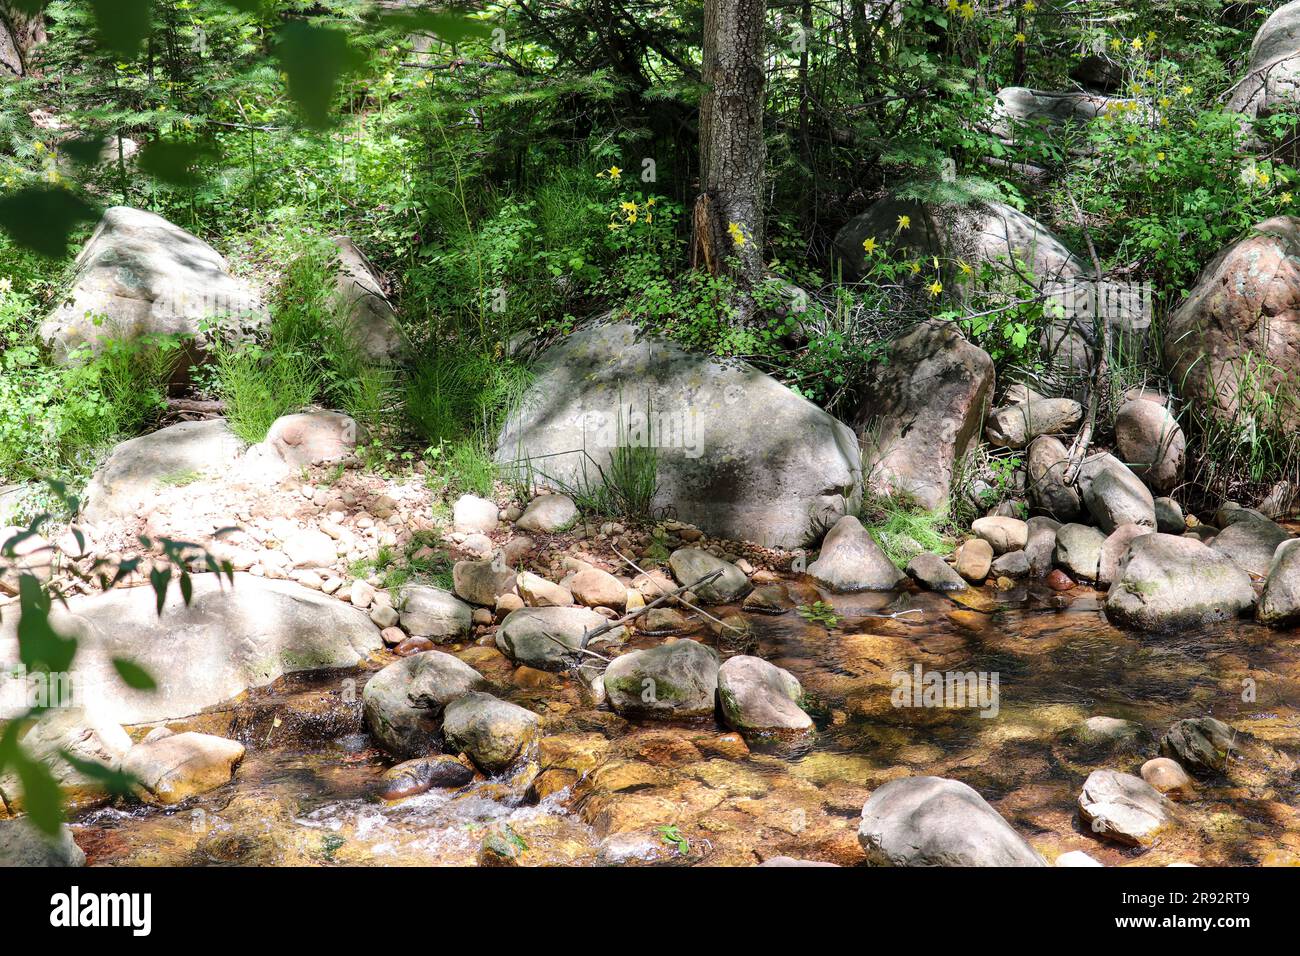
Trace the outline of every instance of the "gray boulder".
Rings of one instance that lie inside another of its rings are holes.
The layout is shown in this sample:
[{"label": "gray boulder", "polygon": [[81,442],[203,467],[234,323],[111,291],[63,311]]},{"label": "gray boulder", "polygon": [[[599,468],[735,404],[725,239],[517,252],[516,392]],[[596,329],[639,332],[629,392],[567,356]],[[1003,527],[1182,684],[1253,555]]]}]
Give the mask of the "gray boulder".
[{"label": "gray boulder", "polygon": [[1108,619],[1116,625],[1141,630],[1157,630],[1229,620],[1254,607],[1255,597],[1249,576],[1232,561],[1196,540],[1183,537],[1154,533],[1134,539],[1107,598],[1105,608]]},{"label": "gray boulder", "polygon": [[1230,726],[1214,718],[1201,717],[1180,720],[1173,724],[1160,742],[1160,752],[1193,773],[1204,774],[1220,773],[1226,769],[1229,756],[1236,742],[1236,733]]},{"label": "gray boulder", "polygon": [[857,838],[871,863],[878,866],[998,866],[1039,867],[1047,864],[975,790],[958,781],[937,777],[923,776],[894,780],[876,789],[864,805]]},{"label": "gray boulder", "polygon": [[406,585],[399,591],[397,603],[400,625],[411,636],[427,637],[440,642],[451,641],[466,637],[472,632],[472,608],[452,594],[439,588],[422,585]]},{"label": "gray boulder", "polygon": [[383,668],[366,684],[362,697],[365,722],[376,742],[387,751],[401,758],[421,757],[437,750],[439,745],[438,722],[446,705],[471,691],[486,687],[486,682],[478,672],[458,658],[438,651],[426,651],[402,659]]},{"label": "gray boulder", "polygon": [[1116,413],[1115,426],[1116,446],[1120,456],[1137,476],[1142,478],[1153,491],[1166,493],[1172,490],[1182,477],[1186,448],[1186,440],[1182,429],[1167,407],[1149,400],[1139,398],[1125,402]]},{"label": "gray boulder", "polygon": [[1076,521],[1082,513],[1082,505],[1079,491],[1072,485],[1066,484],[1064,478],[1068,463],[1068,452],[1064,444],[1055,437],[1044,435],[1036,438],[1029,444],[1026,462],[1029,480],[1025,489],[1031,508],[1062,522]]},{"label": "gray boulder", "polygon": [[1040,436],[1065,434],[1076,428],[1082,420],[1082,405],[1070,399],[1038,399],[994,410],[986,424],[986,439],[995,446],[1016,449],[1023,448]]},{"label": "gray boulder", "polygon": [[1289,2],[1273,11],[1258,30],[1253,40],[1245,75],[1230,92],[1226,106],[1233,112],[1242,113],[1251,118],[1263,118],[1273,113],[1294,111],[1300,100],[1300,64],[1296,61],[1300,50],[1300,2]]},{"label": "gray boulder", "polygon": [[738,654],[724,662],[718,672],[718,695],[723,717],[728,725],[746,735],[783,737],[805,734],[813,728],[812,719],[798,706],[803,694],[799,681],[788,671],[757,657]]},{"label": "gray boulder", "polygon": [[452,566],[453,588],[456,595],[469,603],[491,607],[495,605],[499,596],[516,592],[516,573],[504,563],[499,554],[489,559],[474,561],[458,561]]},{"label": "gray boulder", "polygon": [[1125,107],[1141,102],[1081,91],[1061,92],[1050,92],[1018,87],[1006,87],[997,92],[993,124],[995,132],[1004,139],[1012,138],[1028,127],[1047,129],[1086,124],[1117,105]]},{"label": "gray boulder", "polygon": [[1106,539],[1102,546],[1097,580],[1098,584],[1108,587],[1117,580],[1121,566],[1133,541],[1141,536],[1152,533],[1152,528],[1129,523],[1118,526]]},{"label": "gray boulder", "polygon": [[1279,545],[1272,561],[1257,613],[1260,623],[1275,626],[1285,626],[1300,623],[1300,539],[1292,539]]},{"label": "gray boulder", "polygon": [[604,687],[610,704],[618,713],[646,717],[671,718],[706,716],[713,714],[718,683],[719,657],[713,649],[691,640],[685,639],[618,656],[605,670]]},{"label": "gray boulder", "polygon": [[497,529],[499,510],[494,502],[469,494],[463,494],[453,504],[453,530],[462,533],[489,533]]},{"label": "gray boulder", "polygon": [[[496,646],[514,662],[545,670],[561,670],[580,658],[576,650],[585,647],[585,635],[608,623],[604,617],[587,607],[524,607],[508,614],[497,630],[495,638]],[[610,640],[616,640],[624,634],[620,628],[610,633]]]},{"label": "gray boulder", "polygon": [[478,768],[488,774],[502,773],[522,760],[535,757],[540,732],[537,715],[521,707],[498,699],[486,693],[474,692],[458,698],[446,707],[443,729],[448,749],[466,753]]},{"label": "gray boulder", "polygon": [[335,286],[331,296],[331,305],[363,355],[373,362],[384,363],[394,361],[403,351],[404,336],[396,312],[384,291],[379,275],[357,245],[348,237],[340,235],[330,238],[336,250]]},{"label": "gray boulder", "polygon": [[936,554],[924,552],[911,559],[906,569],[907,573],[928,589],[940,592],[960,591],[968,588],[968,584],[949,564]]},{"label": "gray boulder", "polygon": [[26,816],[14,819],[0,819],[0,868],[19,867],[80,867],[85,865],[86,859],[85,854],[74,841],[71,830],[65,825],[60,826],[57,836],[51,837],[38,830]]},{"label": "gray boulder", "polygon": [[579,515],[575,502],[566,495],[553,493],[540,495],[531,500],[516,523],[518,528],[528,531],[542,533],[558,533],[569,530],[577,523]]},{"label": "gray boulder", "polygon": [[1066,570],[1076,579],[1096,582],[1100,574],[1101,555],[1107,536],[1097,529],[1086,525],[1072,523],[1063,525],[1056,532],[1054,559],[1055,563]]},{"label": "gray boulder", "polygon": [[527,461],[538,478],[572,486],[599,481],[595,465],[608,470],[612,452],[621,445],[653,444],[657,450],[657,489],[652,505],[717,536],[753,541],[766,546],[792,548],[805,545],[816,532],[857,504],[862,477],[858,440],[851,429],[765,374],[744,363],[688,353],[672,343],[646,337],[632,324],[614,322],[582,328],[545,352],[534,369],[534,381],[499,436],[497,460],[502,466],[523,468]]},{"label": "gray boulder", "polygon": [[1185,517],[1181,507],[1175,499],[1168,497],[1158,497],[1154,500],[1156,515],[1156,529],[1162,533],[1171,534],[1182,534],[1186,529]]},{"label": "gray boulder", "polygon": [[1011,517],[999,515],[976,518],[972,523],[971,529],[974,534],[988,542],[997,556],[1012,551],[1023,550],[1028,541],[1028,527],[1025,521]]},{"label": "gray boulder", "polygon": [[1059,522],[1047,516],[1033,516],[1027,520],[1028,538],[1024,551],[1029,565],[1029,572],[1033,577],[1042,578],[1052,571],[1055,554],[1058,532],[1061,526]]},{"label": "gray boulder", "polygon": [[815,580],[836,592],[849,593],[867,590],[881,591],[895,589],[905,579],[856,517],[847,514],[828,532],[823,540],[819,557],[807,567],[807,573]]},{"label": "gray boulder", "polygon": [[748,578],[738,567],[701,549],[693,548],[680,548],[670,555],[669,564],[679,585],[692,585],[701,578],[720,569],[722,575],[707,583],[693,589],[702,602],[709,604],[720,604],[731,603],[744,597],[751,588]]},{"label": "gray boulder", "polygon": [[1084,502],[1101,529],[1108,534],[1123,524],[1137,524],[1154,530],[1156,523],[1154,498],[1145,484],[1128,468],[1118,464],[1104,469],[1093,478],[1084,491]]},{"label": "gray boulder", "polygon": [[1097,770],[1089,775],[1077,800],[1081,819],[1096,834],[1123,844],[1133,846],[1150,846],[1161,830],[1170,823],[1170,802],[1166,797],[1138,776],[1109,770]]},{"label": "gray boulder", "polygon": [[40,335],[61,361],[83,344],[96,347],[107,339],[128,340],[150,335],[200,336],[206,323],[228,330],[263,324],[267,316],[251,287],[230,275],[226,261],[205,242],[153,213],[119,205],[106,210],[96,229],[77,257],[72,292],[40,325]]},{"label": "gray boulder", "polygon": [[1218,533],[1210,544],[1212,549],[1232,559],[1237,565],[1253,575],[1260,577],[1267,575],[1279,546],[1291,538],[1285,529],[1268,519],[1251,517],[1244,520],[1235,521]]}]

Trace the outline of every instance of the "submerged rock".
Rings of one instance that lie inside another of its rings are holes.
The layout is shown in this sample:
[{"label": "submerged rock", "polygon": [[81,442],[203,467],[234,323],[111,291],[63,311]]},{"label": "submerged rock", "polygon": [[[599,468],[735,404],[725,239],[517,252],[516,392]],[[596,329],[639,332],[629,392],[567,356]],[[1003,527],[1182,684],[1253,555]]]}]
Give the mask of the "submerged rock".
[{"label": "submerged rock", "polygon": [[1170,803],[1161,793],[1137,776],[1110,770],[1098,770],[1091,773],[1085,782],[1078,800],[1081,819],[1098,835],[1127,845],[1150,846],[1161,830],[1170,823]]},{"label": "submerged rock", "polygon": [[474,772],[454,757],[447,755],[436,755],[407,760],[387,770],[382,777],[379,793],[380,798],[386,800],[397,800],[423,793],[434,788],[458,788],[466,785],[474,778]]},{"label": "submerged rock", "polygon": [[812,730],[812,719],[798,706],[803,694],[801,684],[791,673],[757,657],[738,654],[723,663],[718,673],[718,695],[723,716],[728,725],[746,735],[777,736],[799,735]]},{"label": "submerged rock", "polygon": [[484,678],[468,664],[448,654],[432,650],[416,654],[389,665],[369,680],[363,691],[363,710],[366,724],[376,742],[387,751],[399,757],[420,757],[439,749],[439,720],[446,705],[469,692],[487,686]]},{"label": "submerged rock", "polygon": [[857,838],[871,863],[878,866],[1046,866],[1045,862],[975,790],[957,781],[938,777],[924,776],[894,780],[876,789],[864,805]]},{"label": "submerged rock", "polygon": [[616,658],[604,672],[604,685],[610,705],[620,714],[665,718],[707,716],[715,712],[720,658],[713,649],[691,640],[679,640],[670,644],[662,644],[647,650],[635,651]]},{"label": "submerged rock", "polygon": [[1116,582],[1111,588],[1105,604],[1106,615],[1113,624],[1142,630],[1155,630],[1230,620],[1254,607],[1255,597],[1249,576],[1226,557],[1189,538],[1153,533],[1134,539]]},{"label": "submerged rock", "polygon": [[1181,799],[1186,799],[1195,794],[1195,784],[1182,767],[1174,760],[1167,757],[1156,757],[1145,762],[1140,769],[1141,778],[1162,794]]},{"label": "submerged rock", "polygon": [[847,514],[825,535],[818,559],[808,565],[807,573],[815,580],[836,592],[847,593],[868,590],[893,590],[905,579],[856,517]]},{"label": "submerged rock", "polygon": [[1183,719],[1173,724],[1160,742],[1160,750],[1163,755],[1175,760],[1185,768],[1195,773],[1210,774],[1224,771],[1236,737],[1232,728],[1217,719],[1207,717]]}]

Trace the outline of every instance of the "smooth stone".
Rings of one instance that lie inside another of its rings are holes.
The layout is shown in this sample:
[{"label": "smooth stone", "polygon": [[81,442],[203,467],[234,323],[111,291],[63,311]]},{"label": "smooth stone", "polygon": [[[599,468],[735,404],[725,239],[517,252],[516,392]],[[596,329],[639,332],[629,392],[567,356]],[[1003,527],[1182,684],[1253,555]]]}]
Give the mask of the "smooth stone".
[{"label": "smooth stone", "polygon": [[38,830],[26,816],[13,819],[0,819],[0,868],[57,867],[84,867],[86,860],[85,854],[75,843],[71,829],[65,824],[61,825],[56,836],[51,837]]},{"label": "smooth stone", "polygon": [[466,753],[478,768],[489,775],[510,769],[518,760],[531,758],[536,750],[539,728],[537,715],[521,707],[498,699],[489,694],[475,691],[458,698],[447,705],[444,714],[443,731],[448,748]]},{"label": "smooth stone", "polygon": [[1279,544],[1270,567],[1257,612],[1257,619],[1263,624],[1279,627],[1300,624],[1300,539],[1292,539]]},{"label": "smooth stone", "polygon": [[691,640],[680,640],[645,650],[634,651],[618,657],[605,669],[604,688],[610,705],[620,714],[662,718],[710,716],[715,712],[720,662],[718,655],[713,649]]},{"label": "smooth stone", "polygon": [[1028,476],[1026,492],[1031,508],[1061,522],[1070,522],[1078,520],[1082,513],[1082,500],[1078,488],[1065,483],[1065,473],[1069,463],[1068,452],[1064,444],[1057,438],[1050,436],[1039,436],[1029,445],[1026,460]]},{"label": "smooth stone", "polygon": [[1156,525],[1154,498],[1145,484],[1129,469],[1121,465],[1115,465],[1104,469],[1095,476],[1084,492],[1085,505],[1103,532],[1109,534],[1122,524],[1139,524],[1154,530]]},{"label": "smooth stone", "polygon": [[1000,555],[1013,551],[1023,550],[1028,541],[1028,527],[1025,521],[1016,518],[1000,516],[981,517],[972,522],[971,531],[977,536],[987,541],[992,547],[995,555]]},{"label": "smooth stone", "polygon": [[453,590],[456,595],[471,604],[486,606],[494,606],[500,596],[516,590],[516,573],[496,558],[477,561],[458,561],[453,566]]},{"label": "smooth stone", "polygon": [[1159,532],[1169,534],[1182,534],[1186,529],[1186,521],[1181,507],[1175,499],[1168,497],[1158,497],[1154,499],[1156,515],[1156,527]]},{"label": "smooth stone", "polygon": [[379,797],[385,800],[397,800],[423,793],[434,788],[455,789],[466,785],[474,778],[474,772],[454,757],[447,755],[437,755],[408,760],[398,764],[385,772],[381,779]]},{"label": "smooth stone", "polygon": [[1176,761],[1184,768],[1194,773],[1208,775],[1222,772],[1226,769],[1228,758],[1236,739],[1235,731],[1223,722],[1211,717],[1182,719],[1173,724],[1160,742],[1160,751],[1162,755]]},{"label": "smooth stone", "polygon": [[[583,659],[576,651],[584,646],[586,635],[605,625],[606,619],[591,609],[578,607],[538,607],[517,609],[507,615],[497,630],[495,641],[497,648],[515,663],[550,671],[562,670]],[[624,635],[621,627],[607,633],[611,641],[617,641]]]},{"label": "smooth stone", "polygon": [[911,559],[907,567],[907,573],[928,589],[939,592],[949,592],[967,590],[968,583],[945,561],[938,555],[927,552],[922,552]]},{"label": "smooth stone", "polygon": [[239,742],[207,734],[184,732],[135,744],[123,759],[121,769],[134,777],[153,799],[163,804],[177,804],[192,796],[204,793],[228,783],[245,754],[245,747]]},{"label": "smooth stone", "polygon": [[399,591],[397,604],[401,626],[411,637],[426,637],[438,642],[452,641],[468,636],[472,630],[473,612],[470,606],[458,599],[451,593],[436,587],[424,585],[406,585]]},{"label": "smooth stone", "polygon": [[1024,448],[1038,436],[1068,433],[1082,422],[1083,408],[1078,402],[1068,399],[1042,399],[999,409],[994,411],[986,424],[986,437],[993,446],[1017,449]]},{"label": "smooth stone", "polygon": [[1161,793],[1184,799],[1193,795],[1195,791],[1194,781],[1176,761],[1167,757],[1156,757],[1145,762],[1140,769],[1140,774],[1144,781]]},{"label": "smooth stone", "polygon": [[568,496],[560,494],[543,494],[533,499],[516,522],[516,527],[526,531],[538,533],[560,533],[568,530],[576,524],[579,516],[576,504]]},{"label": "smooth stone", "polygon": [[1074,578],[1087,581],[1096,581],[1100,573],[1101,555],[1107,536],[1094,527],[1078,524],[1064,524],[1057,530],[1054,560],[1056,564],[1070,573]]},{"label": "smooth stone", "polygon": [[1037,578],[1045,577],[1052,569],[1054,560],[1058,531],[1061,526],[1059,522],[1050,517],[1038,515],[1029,518],[1027,522],[1028,540],[1024,550],[1028,562],[1030,575]]},{"label": "smooth stone", "polygon": [[1145,631],[1228,621],[1253,608],[1256,597],[1248,575],[1229,559],[1193,539],[1153,533],[1134,539],[1105,603],[1106,616],[1113,624]]},{"label": "smooth stone", "polygon": [[1279,546],[1290,539],[1290,535],[1285,529],[1268,519],[1250,517],[1245,520],[1236,521],[1220,531],[1209,545],[1212,549],[1228,557],[1240,567],[1251,574],[1260,577],[1267,575]]},{"label": "smooth stone", "polygon": [[568,607],[574,605],[574,596],[568,588],[544,578],[532,572],[525,571],[518,574],[516,578],[516,589],[527,606],[534,607]]},{"label": "smooth stone", "polygon": [[[734,565],[705,551],[694,548],[680,548],[670,555],[669,564],[678,583],[684,586],[690,586],[699,599],[705,604],[720,604],[731,603],[742,598],[751,588],[748,578]],[[723,574],[706,584],[695,586],[698,580],[720,569]]]},{"label": "smooth stone", "polygon": [[723,663],[717,675],[718,695],[724,720],[729,726],[743,734],[784,736],[804,734],[812,729],[813,721],[799,705],[804,693],[800,683],[790,672],[755,656],[735,655]]},{"label": "smooth stone", "polygon": [[438,721],[448,703],[472,691],[487,686],[484,678],[470,666],[457,658],[438,651],[425,651],[403,659],[380,670],[365,686],[362,696],[365,722],[376,743],[395,756],[406,758],[424,756],[439,749],[440,739]]},{"label": "smooth stone", "polygon": [[1164,827],[1170,823],[1168,799],[1139,777],[1110,770],[1098,770],[1091,773],[1084,784],[1078,800],[1081,819],[1097,835],[1131,846],[1150,846]]},{"label": "smooth stone", "polygon": [[499,511],[495,503],[471,494],[462,494],[453,505],[453,531],[468,534],[476,533],[487,534],[497,529]]},{"label": "smooth stone", "polygon": [[965,541],[957,550],[954,557],[954,568],[961,577],[970,582],[978,584],[986,578],[990,572],[993,556],[993,547],[980,537]]},{"label": "smooth stone", "polygon": [[991,573],[997,577],[1021,578],[1027,576],[1030,571],[1029,560],[1024,550],[1014,550],[995,558],[991,565]]},{"label": "smooth stone", "polygon": [[1152,532],[1152,528],[1134,524],[1124,524],[1116,528],[1106,539],[1101,548],[1097,584],[1109,587],[1118,578],[1120,568],[1134,540]]}]

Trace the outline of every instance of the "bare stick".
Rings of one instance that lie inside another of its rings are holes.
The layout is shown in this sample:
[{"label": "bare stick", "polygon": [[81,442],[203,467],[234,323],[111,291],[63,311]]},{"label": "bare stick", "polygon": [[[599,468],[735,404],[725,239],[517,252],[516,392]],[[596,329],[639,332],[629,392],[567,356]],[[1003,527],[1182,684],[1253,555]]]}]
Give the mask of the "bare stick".
[{"label": "bare stick", "polygon": [[[680,603],[724,628],[740,633],[740,629],[726,623],[714,616],[692,604],[681,599]],[[640,574],[648,573],[642,569],[633,561],[614,548],[610,548],[617,555]]]}]

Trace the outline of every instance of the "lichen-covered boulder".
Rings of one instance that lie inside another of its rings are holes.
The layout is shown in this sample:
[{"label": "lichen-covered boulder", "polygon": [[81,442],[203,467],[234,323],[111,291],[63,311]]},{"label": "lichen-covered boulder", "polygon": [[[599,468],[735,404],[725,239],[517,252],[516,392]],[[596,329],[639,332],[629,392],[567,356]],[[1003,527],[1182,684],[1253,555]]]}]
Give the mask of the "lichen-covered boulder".
[{"label": "lichen-covered boulder", "polygon": [[713,649],[691,640],[679,641],[621,655],[608,666],[604,674],[604,686],[610,705],[621,714],[661,718],[697,717],[714,714],[718,684],[719,656]]},{"label": "lichen-covered boulder", "polygon": [[363,711],[366,724],[377,743],[390,753],[403,758],[419,757],[437,751],[439,743],[439,721],[446,705],[469,692],[486,686],[486,682],[478,672],[456,657],[437,651],[426,651],[390,664],[369,680],[363,692]]},{"label": "lichen-covered boulder", "polygon": [[1230,620],[1254,607],[1255,597],[1249,575],[1229,559],[1196,540],[1153,532],[1134,539],[1120,568],[1118,580],[1112,585],[1105,604],[1106,615],[1113,624],[1142,630],[1158,630]]},{"label": "lichen-covered boulder", "polygon": [[785,737],[805,734],[813,728],[812,719],[798,706],[803,694],[800,682],[788,671],[757,657],[738,654],[723,663],[718,673],[718,692],[722,715],[727,724],[745,735]]}]

